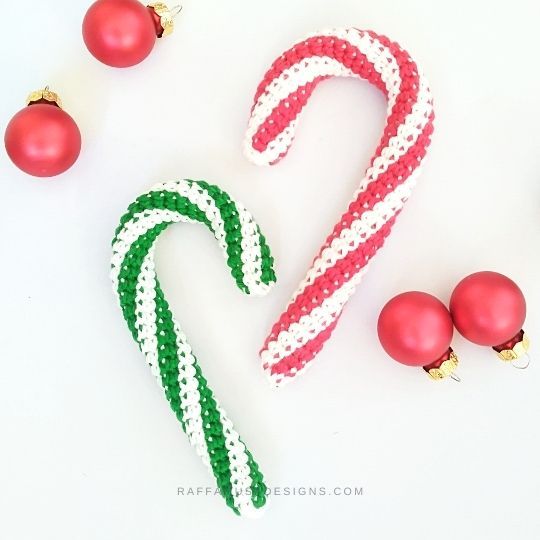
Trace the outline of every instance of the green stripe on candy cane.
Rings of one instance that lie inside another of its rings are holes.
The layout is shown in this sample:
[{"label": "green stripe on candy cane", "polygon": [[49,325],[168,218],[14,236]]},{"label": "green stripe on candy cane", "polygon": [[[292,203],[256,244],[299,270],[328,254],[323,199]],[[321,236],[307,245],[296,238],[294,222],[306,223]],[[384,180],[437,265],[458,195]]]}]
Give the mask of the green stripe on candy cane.
[{"label": "green stripe on candy cane", "polygon": [[226,255],[231,272],[239,287],[247,293],[264,294],[275,280],[272,266],[273,262],[264,238],[246,210],[218,188],[207,183],[187,180],[158,185],[135,201],[122,218],[114,239],[111,276],[128,326],[162,387],[168,400],[190,441],[205,464],[212,470],[221,493],[230,507],[238,514],[251,515],[264,505],[266,488],[257,465],[224,412],[215,399],[184,336],[172,315],[155,274],[153,255],[155,241],[161,232],[173,222],[202,222],[212,230]]}]

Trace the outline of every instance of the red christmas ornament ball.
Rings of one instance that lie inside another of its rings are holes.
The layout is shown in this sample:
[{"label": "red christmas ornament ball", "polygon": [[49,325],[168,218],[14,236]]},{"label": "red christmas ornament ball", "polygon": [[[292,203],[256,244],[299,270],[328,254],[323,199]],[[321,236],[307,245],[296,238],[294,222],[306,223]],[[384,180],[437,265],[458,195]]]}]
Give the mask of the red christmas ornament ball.
[{"label": "red christmas ornament ball", "polygon": [[479,345],[497,346],[513,338],[521,329],[524,323],[526,315],[526,303],[523,294],[515,282],[498,272],[484,271],[469,275],[460,282],[453,291],[450,302],[450,309],[454,323],[457,329],[465,338]]},{"label": "red christmas ornament ball", "polygon": [[411,366],[425,366],[437,360],[448,351],[453,335],[453,325],[449,312],[442,302],[430,294],[415,291],[400,294],[391,299],[383,308],[379,316],[377,328],[379,339],[385,351],[395,360],[403,364]]},{"label": "red christmas ornament ball", "polygon": [[81,148],[81,135],[76,123],[71,116],[55,104],[41,102],[32,104],[18,112],[8,124],[5,134],[5,147],[10,158],[16,166],[28,174],[38,177],[50,177],[63,173],[73,165],[79,156]]},{"label": "red christmas ornament ball", "polygon": [[84,42],[93,56],[105,64],[114,67],[128,67],[138,64],[148,56],[154,47],[157,36],[156,31],[156,23],[149,9],[137,0],[97,0],[88,10],[84,18],[82,27]]}]

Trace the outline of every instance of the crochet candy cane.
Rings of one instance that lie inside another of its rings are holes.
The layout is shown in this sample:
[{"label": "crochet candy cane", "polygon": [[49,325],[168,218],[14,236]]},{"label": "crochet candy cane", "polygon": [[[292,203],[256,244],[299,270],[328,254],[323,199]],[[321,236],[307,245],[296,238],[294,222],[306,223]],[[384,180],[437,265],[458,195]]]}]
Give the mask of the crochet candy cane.
[{"label": "crochet candy cane", "polygon": [[297,43],[274,62],[257,89],[244,145],[246,155],[254,163],[260,165],[274,164],[286,155],[294,137],[298,116],[317,84],[332,76],[355,77],[368,80],[387,95],[388,103],[387,121],[379,146],[348,207],[321,248],[287,308],[273,326],[261,352],[262,365],[275,385],[282,384],[305,370],[331,335],[346,303],[354,292],[370,260],[382,245],[415,182],[433,131],[432,97],[426,80],[407,52],[387,38],[368,31],[349,28],[319,32]]},{"label": "crochet candy cane", "polygon": [[170,310],[155,273],[154,258],[155,243],[160,233],[174,222],[201,222],[212,231],[222,250],[238,287],[247,294],[265,295],[275,281],[272,258],[264,237],[252,217],[243,206],[217,187],[204,182],[181,180],[157,185],[134,201],[122,218],[114,238],[111,276],[124,317],[133,336],[156,377],[191,444],[215,477],[219,489],[227,504],[237,513],[243,515],[252,515],[265,504],[266,487],[257,465],[214,396],[185,337]]}]

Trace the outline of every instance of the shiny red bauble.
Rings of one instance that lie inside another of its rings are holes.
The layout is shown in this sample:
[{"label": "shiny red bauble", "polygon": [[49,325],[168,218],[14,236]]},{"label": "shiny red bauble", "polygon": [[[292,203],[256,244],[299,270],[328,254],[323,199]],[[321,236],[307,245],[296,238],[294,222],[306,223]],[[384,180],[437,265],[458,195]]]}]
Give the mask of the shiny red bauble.
[{"label": "shiny red bauble", "polygon": [[411,366],[425,366],[435,361],[441,357],[448,351],[453,335],[453,325],[449,312],[442,302],[430,294],[416,291],[403,293],[391,299],[383,308],[379,316],[377,330],[380,341],[385,351],[394,359],[403,364]]},{"label": "shiny red bauble", "polygon": [[7,126],[5,134],[5,147],[10,158],[19,169],[33,176],[40,177],[50,177],[63,173],[73,165],[79,156],[81,148],[81,134],[73,118],[63,110],[55,103],[43,100],[35,103],[31,103],[15,115]]},{"label": "shiny red bauble", "polygon": [[154,47],[158,33],[156,29],[157,20],[150,9],[137,0],[97,0],[88,10],[83,21],[83,38],[86,45],[93,56],[105,64],[114,67],[128,67],[138,64],[148,56]]},{"label": "shiny red bauble", "polygon": [[458,331],[467,339],[477,344],[482,345],[496,346],[510,340],[520,332],[526,317],[526,303],[523,294],[517,285],[509,278],[499,273],[488,271],[484,271],[469,275],[460,282],[453,291],[450,302],[450,309],[454,323]]}]

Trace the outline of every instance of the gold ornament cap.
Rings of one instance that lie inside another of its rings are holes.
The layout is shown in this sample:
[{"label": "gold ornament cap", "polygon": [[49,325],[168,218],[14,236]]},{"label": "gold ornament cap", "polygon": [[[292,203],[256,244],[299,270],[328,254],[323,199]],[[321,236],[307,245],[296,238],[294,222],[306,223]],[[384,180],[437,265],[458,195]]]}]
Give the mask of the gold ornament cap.
[{"label": "gold ornament cap", "polygon": [[455,375],[452,377],[458,366],[459,360],[457,356],[450,347],[446,354],[435,362],[426,366],[423,368],[433,380],[441,380],[449,376],[458,380],[459,380]]},{"label": "gold ornament cap", "polygon": [[511,341],[502,345],[493,348],[497,353],[500,359],[506,362],[510,362],[518,359],[526,355],[530,347],[530,338],[527,336],[522,329]]},{"label": "gold ornament cap", "polygon": [[156,2],[154,3],[150,3],[147,7],[153,10],[160,19],[160,25],[162,29],[162,33],[158,34],[158,38],[170,35],[174,29],[174,17],[182,10],[182,6],[177,6],[171,9],[164,3],[160,2]]},{"label": "gold ornament cap", "polygon": [[61,101],[57,93],[52,92],[47,85],[44,89],[32,92],[28,96],[26,101],[27,105],[38,103],[47,103],[58,106],[60,108],[62,108]]}]

